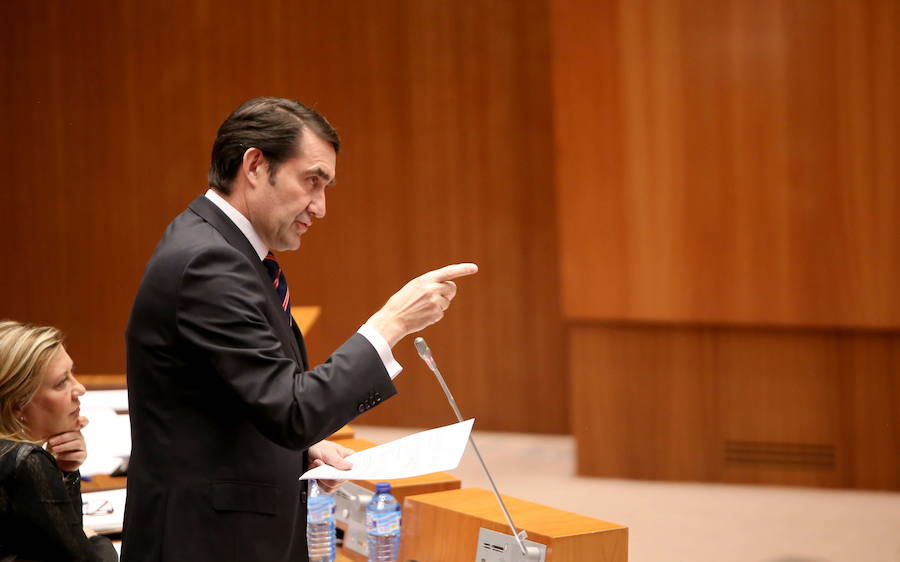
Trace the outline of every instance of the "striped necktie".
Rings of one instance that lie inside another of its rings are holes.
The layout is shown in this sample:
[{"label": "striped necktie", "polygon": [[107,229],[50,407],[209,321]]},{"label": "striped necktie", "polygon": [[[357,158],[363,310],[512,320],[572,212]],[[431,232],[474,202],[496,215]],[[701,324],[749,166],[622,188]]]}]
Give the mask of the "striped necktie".
[{"label": "striped necktie", "polygon": [[290,310],[290,293],[285,276],[279,264],[275,259],[273,254],[270,251],[263,260],[263,264],[267,271],[278,296],[282,307],[291,325],[293,321]]}]

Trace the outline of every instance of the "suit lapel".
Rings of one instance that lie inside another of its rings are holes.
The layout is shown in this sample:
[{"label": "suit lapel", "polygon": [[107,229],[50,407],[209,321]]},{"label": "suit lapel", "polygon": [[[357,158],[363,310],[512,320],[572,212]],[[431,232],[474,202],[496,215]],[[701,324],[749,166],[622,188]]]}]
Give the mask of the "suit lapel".
[{"label": "suit lapel", "polygon": [[299,362],[305,370],[307,363],[307,359],[302,337],[296,327],[296,322],[289,323],[278,299],[277,293],[272,287],[272,282],[266,269],[252,245],[240,230],[217,206],[204,196],[200,196],[188,207],[215,228],[226,240],[231,246],[245,254],[254,266],[260,279],[268,306],[272,309],[270,317],[275,318],[273,328],[286,351],[290,349],[294,360]]}]

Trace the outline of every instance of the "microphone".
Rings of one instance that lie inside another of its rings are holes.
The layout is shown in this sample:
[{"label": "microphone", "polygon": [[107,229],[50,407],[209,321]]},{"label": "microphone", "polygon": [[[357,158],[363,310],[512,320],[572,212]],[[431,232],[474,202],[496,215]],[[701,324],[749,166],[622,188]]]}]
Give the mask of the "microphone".
[{"label": "microphone", "polygon": [[[464,421],[455,401],[440,372],[433,357],[430,349],[423,337],[418,337],[414,339],[414,344],[419,355],[435,375],[448,400],[449,403],[459,422]],[[471,439],[470,433],[470,440],[477,453],[477,449]],[[483,469],[487,472],[486,465]],[[490,475],[487,476],[490,480]]]},{"label": "microphone", "polygon": [[414,344],[419,355],[426,363],[430,369],[435,370],[436,368],[436,364],[433,358],[430,348],[422,336],[414,339]]},{"label": "microphone", "polygon": [[[513,535],[523,555],[529,560],[540,560],[540,552],[535,546],[527,546],[522,542],[527,536],[526,530],[517,531],[509,512],[479,451],[470,432],[469,441],[501,507]],[[415,337],[414,344],[418,354],[434,374],[438,381],[449,403],[459,422],[464,421],[455,401],[440,372],[430,349],[423,337]]]}]

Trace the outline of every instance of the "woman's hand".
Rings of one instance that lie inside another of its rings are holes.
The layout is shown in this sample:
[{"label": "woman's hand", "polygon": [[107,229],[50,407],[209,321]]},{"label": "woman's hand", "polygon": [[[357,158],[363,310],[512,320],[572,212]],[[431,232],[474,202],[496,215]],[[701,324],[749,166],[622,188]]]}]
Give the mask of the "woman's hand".
[{"label": "woman's hand", "polygon": [[[310,469],[326,464],[341,470],[347,470],[351,469],[353,465],[344,458],[354,453],[355,451],[331,441],[323,440],[309,448],[309,456],[312,461],[309,466]],[[317,480],[318,486],[327,493],[331,493],[339,488],[346,480]]]},{"label": "woman's hand", "polygon": [[87,454],[86,449],[86,443],[80,430],[88,424],[88,419],[82,416],[78,418],[78,428],[75,430],[54,435],[49,438],[47,444],[48,451],[56,458],[59,468],[65,472],[74,472],[81,466],[86,459]]}]

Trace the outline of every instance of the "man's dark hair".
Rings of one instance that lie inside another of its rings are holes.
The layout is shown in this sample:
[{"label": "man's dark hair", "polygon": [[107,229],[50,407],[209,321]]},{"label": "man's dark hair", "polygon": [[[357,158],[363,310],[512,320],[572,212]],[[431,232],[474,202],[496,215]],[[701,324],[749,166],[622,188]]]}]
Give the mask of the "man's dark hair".
[{"label": "man's dark hair", "polygon": [[283,98],[260,97],[246,101],[231,114],[220,126],[212,150],[211,164],[208,174],[208,184],[225,194],[229,194],[246,150],[250,148],[258,148],[266,158],[269,168],[269,177],[272,182],[279,166],[285,161],[298,155],[301,131],[307,129],[332,145],[336,153],[340,151],[340,142],[337,132],[319,112],[295,100]]}]

